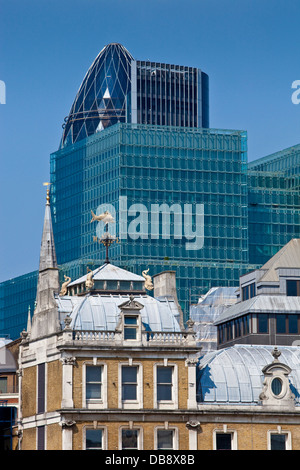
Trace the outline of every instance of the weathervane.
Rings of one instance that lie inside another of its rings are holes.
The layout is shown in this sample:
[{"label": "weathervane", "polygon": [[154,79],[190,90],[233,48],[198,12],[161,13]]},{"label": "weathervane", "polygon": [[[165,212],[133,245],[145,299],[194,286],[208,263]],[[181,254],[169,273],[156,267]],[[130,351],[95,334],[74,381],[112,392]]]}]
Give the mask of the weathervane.
[{"label": "weathervane", "polygon": [[46,198],[48,206],[50,203],[50,189],[51,183],[49,182],[45,182],[44,181],[43,186],[47,186],[47,194]]},{"label": "weathervane", "polygon": [[98,242],[103,244],[106,248],[106,258],[105,263],[109,263],[110,262],[108,256],[108,250],[109,248],[114,242],[119,243],[119,241],[117,237],[115,237],[108,232],[108,223],[114,223],[115,221],[113,217],[109,212],[110,211],[106,211],[99,215],[97,215],[92,211],[91,210],[92,218],[91,223],[94,221],[101,221],[104,223],[105,227],[105,231],[100,238],[99,238],[95,236],[93,237],[93,241],[98,241]]}]

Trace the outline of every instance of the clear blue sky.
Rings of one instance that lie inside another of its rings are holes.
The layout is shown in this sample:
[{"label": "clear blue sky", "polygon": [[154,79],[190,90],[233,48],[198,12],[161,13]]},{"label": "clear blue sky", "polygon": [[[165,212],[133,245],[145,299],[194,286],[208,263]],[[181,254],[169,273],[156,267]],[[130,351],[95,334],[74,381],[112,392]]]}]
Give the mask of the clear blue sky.
[{"label": "clear blue sky", "polygon": [[296,144],[300,142],[300,105],[291,104],[292,82],[300,79],[300,0],[57,0],[0,0],[0,79],[6,83],[6,105],[0,105],[0,199],[1,223],[0,282],[37,269],[44,211],[45,191],[42,183],[49,180],[49,155],[58,148],[62,130],[61,125],[69,110],[76,93],[87,70],[100,50],[110,42],[121,42],[136,59],[159,61],[199,67],[210,76],[210,127],[248,130],[248,157],[250,161]]}]

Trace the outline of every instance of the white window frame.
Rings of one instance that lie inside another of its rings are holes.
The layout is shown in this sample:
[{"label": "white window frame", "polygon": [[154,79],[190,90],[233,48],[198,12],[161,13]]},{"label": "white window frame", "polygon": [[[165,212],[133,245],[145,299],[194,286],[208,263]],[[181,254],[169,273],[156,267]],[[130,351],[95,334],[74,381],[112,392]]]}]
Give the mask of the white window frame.
[{"label": "white window frame", "polygon": [[[96,360],[92,361],[94,362],[90,361],[84,363],[82,369],[82,407],[92,409],[102,409],[107,408],[108,404],[107,403],[107,364],[98,362]],[[102,369],[102,383],[101,390],[102,394],[100,399],[94,399],[90,401],[86,398],[86,366],[101,367]]]},{"label": "white window frame", "polygon": [[[177,364],[171,363],[167,361],[154,364],[154,369],[153,373],[154,381],[154,409],[178,409],[178,369]],[[157,379],[157,367],[168,367],[172,368],[172,400],[158,400],[157,393],[157,388],[158,384]]]},{"label": "white window frame", "polygon": [[[122,431],[125,430],[136,431],[138,432],[137,437],[137,450],[142,450],[143,448],[143,429],[140,427],[132,426],[128,425],[130,426],[121,426],[119,429],[119,441],[118,446],[119,444],[119,450],[123,450],[122,447]],[[130,451],[130,449],[123,449],[126,450]]]},{"label": "white window frame", "polygon": [[[141,322],[140,315],[136,313],[132,314],[133,313],[124,313],[123,316],[123,339],[126,344],[130,342],[134,342],[135,343],[139,341],[141,341],[141,325],[140,327]],[[126,328],[131,328],[136,330],[136,338],[134,339],[125,339],[125,332]],[[131,325],[133,326],[126,325],[125,320],[127,318],[136,318],[136,325]]]},{"label": "white window frame", "polygon": [[217,450],[217,437],[216,439],[217,434],[230,434],[231,436],[231,450],[238,450],[237,433],[237,431],[235,430],[229,429],[228,430],[226,424],[225,426],[224,424],[223,429],[215,429],[213,432],[213,450]]},{"label": "white window frame", "polygon": [[88,425],[83,427],[83,440],[82,449],[85,450],[86,450],[86,431],[89,430],[101,430],[102,432],[102,448],[98,450],[107,450],[107,428],[103,426],[88,426]]},{"label": "white window frame", "polygon": [[292,445],[291,432],[289,431],[282,431],[282,430],[277,428],[276,430],[269,430],[267,434],[267,449],[270,450],[271,450],[271,435],[284,435],[286,436],[285,443],[286,445],[286,449],[284,450],[292,450]]},{"label": "white window frame", "polygon": [[[163,451],[165,449],[158,449],[158,431],[172,431],[173,433],[173,449],[171,450],[178,450],[179,448],[179,437],[178,428],[174,427],[170,427],[157,426],[154,430],[154,449]],[[170,449],[166,449],[166,451],[168,450]]]},{"label": "white window frame", "polygon": [[[119,383],[118,392],[118,402],[119,408],[126,409],[143,409],[143,368],[141,363],[133,362],[130,360],[127,362],[123,362],[119,363],[118,368]],[[122,400],[122,370],[123,366],[130,367],[137,367],[137,385],[136,396],[137,396],[136,400]]]}]

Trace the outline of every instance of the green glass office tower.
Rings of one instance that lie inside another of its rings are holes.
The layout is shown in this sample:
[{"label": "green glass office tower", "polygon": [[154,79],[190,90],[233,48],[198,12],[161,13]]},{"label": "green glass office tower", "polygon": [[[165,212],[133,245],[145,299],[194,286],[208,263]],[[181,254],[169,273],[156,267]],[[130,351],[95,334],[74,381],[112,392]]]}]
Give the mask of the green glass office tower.
[{"label": "green glass office tower", "polygon": [[249,217],[249,259],[251,263],[260,266],[269,260],[281,248],[293,238],[300,238],[300,144],[249,163],[248,167]]},{"label": "green glass office tower", "polygon": [[105,227],[92,221],[91,211],[100,213],[107,209],[116,217],[116,224],[110,224],[109,228],[120,240],[110,248],[110,258],[114,263],[140,273],[149,267],[151,275],[165,269],[176,269],[180,300],[185,308],[190,299],[189,294],[197,295],[214,285],[233,285],[242,269],[248,267],[247,196],[247,140],[246,133],[237,131],[126,124],[119,123],[74,144],[61,149],[51,155],[51,190],[54,232],[57,256],[60,263],[67,263],[75,259],[104,259],[104,249],[94,237],[100,238]]}]

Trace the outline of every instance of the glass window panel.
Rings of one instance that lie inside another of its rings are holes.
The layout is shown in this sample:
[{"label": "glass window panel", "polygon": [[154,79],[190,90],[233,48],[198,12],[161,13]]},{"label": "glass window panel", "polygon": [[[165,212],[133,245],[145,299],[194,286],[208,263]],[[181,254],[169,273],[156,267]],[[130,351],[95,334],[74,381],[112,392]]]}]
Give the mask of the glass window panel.
[{"label": "glass window panel", "polygon": [[216,449],[219,450],[231,450],[231,446],[232,436],[230,433],[217,433],[216,436]]},{"label": "glass window panel", "polygon": [[268,315],[266,314],[260,314],[257,316],[258,324],[258,332],[261,333],[268,333]]},{"label": "glass window panel", "polygon": [[294,280],[287,280],[286,282],[287,292],[287,296],[295,296],[300,295],[296,292],[298,291],[297,286],[298,288],[297,283],[300,281]]},{"label": "glass window panel", "polygon": [[136,325],[137,323],[137,317],[127,316],[125,316],[125,324],[128,325]]},{"label": "glass window panel", "polygon": [[162,401],[167,400],[171,400],[172,398],[172,390],[171,385],[164,385],[158,384],[157,387],[157,400]]},{"label": "glass window panel", "polygon": [[126,382],[136,383],[137,379],[137,367],[135,366],[123,366],[122,369],[122,381],[123,383]]},{"label": "glass window panel", "polygon": [[157,382],[160,383],[172,383],[172,367],[157,367]]},{"label": "glass window panel", "polygon": [[123,429],[122,432],[122,449],[138,449],[138,430],[128,430]]},{"label": "glass window panel", "polygon": [[87,366],[86,369],[86,381],[89,382],[101,382],[102,368],[98,366]]},{"label": "glass window panel", "polygon": [[86,398],[89,399],[101,399],[101,385],[99,384],[87,384],[86,389]]},{"label": "glass window panel", "polygon": [[136,328],[130,328],[126,327],[124,330],[124,339],[127,340],[135,340],[137,336],[137,332]]},{"label": "glass window panel", "polygon": [[172,450],[173,448],[173,437],[174,431],[170,430],[158,430],[157,433],[157,449],[165,449]]},{"label": "glass window panel", "polygon": [[285,450],[286,448],[286,435],[284,434],[271,434],[271,450]]},{"label": "glass window panel", "polygon": [[86,450],[101,450],[102,448],[102,442],[103,434],[102,430],[94,429],[87,429],[86,432]]},{"label": "glass window panel", "polygon": [[136,400],[137,398],[137,367],[127,366],[123,366],[122,369],[122,400]]},{"label": "glass window panel", "polygon": [[288,315],[288,319],[289,331],[290,334],[298,334],[298,315]]},{"label": "glass window panel", "polygon": [[274,378],[272,381],[271,386],[272,392],[277,396],[281,393],[282,389],[282,381],[278,378]]},{"label": "glass window panel", "polygon": [[6,393],[7,391],[7,377],[0,377],[0,393]]},{"label": "glass window panel", "polygon": [[87,366],[86,369],[86,398],[87,400],[94,399],[101,399],[102,387],[101,389],[102,381],[102,367],[96,366]]},{"label": "glass window panel", "polygon": [[282,334],[286,333],[286,316],[284,315],[277,315],[276,318],[276,329],[277,333],[282,333]]}]

